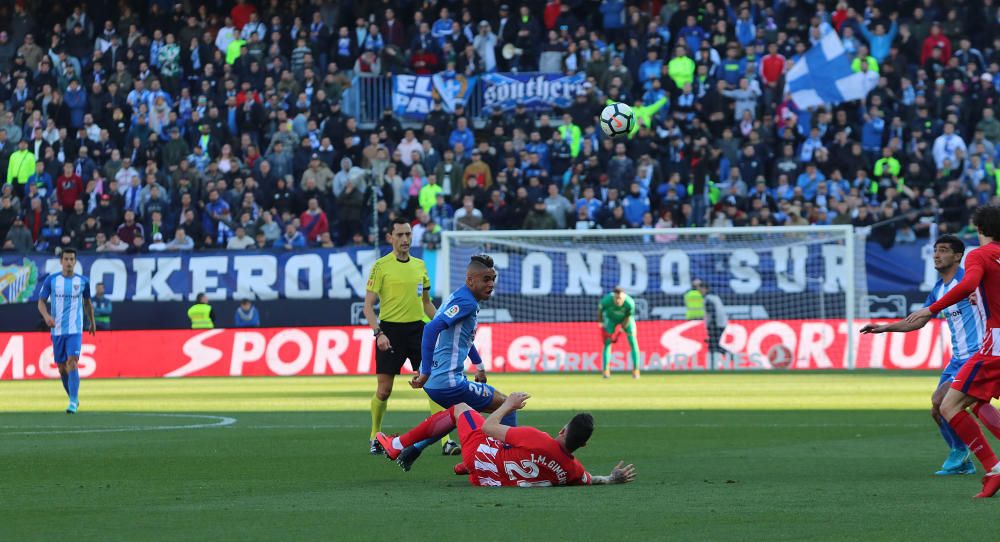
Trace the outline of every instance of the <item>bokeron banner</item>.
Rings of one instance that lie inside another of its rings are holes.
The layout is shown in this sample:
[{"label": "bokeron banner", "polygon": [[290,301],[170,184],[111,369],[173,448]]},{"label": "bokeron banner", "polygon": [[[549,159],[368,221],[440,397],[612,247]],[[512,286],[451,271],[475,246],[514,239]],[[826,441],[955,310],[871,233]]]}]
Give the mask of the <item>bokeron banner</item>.
[{"label": "bokeron banner", "polygon": [[[82,376],[93,378],[142,377],[350,375],[373,373],[375,342],[368,327],[285,328],[142,331],[103,332],[84,336],[80,368]],[[859,321],[849,330],[844,320],[798,320],[790,321],[731,321],[721,341],[727,352],[710,359],[705,343],[705,330],[701,321],[639,321],[640,362],[646,371],[733,370],[814,370],[847,369],[848,332],[854,334],[858,369],[940,370],[951,354],[947,327],[937,320],[910,334],[860,335],[857,330],[867,322]],[[489,371],[501,372],[583,372],[600,370],[601,335],[596,323],[482,324],[474,339]],[[58,378],[48,333],[0,333],[0,380]],[[614,344],[613,368],[628,368],[627,342],[623,337]]]}]

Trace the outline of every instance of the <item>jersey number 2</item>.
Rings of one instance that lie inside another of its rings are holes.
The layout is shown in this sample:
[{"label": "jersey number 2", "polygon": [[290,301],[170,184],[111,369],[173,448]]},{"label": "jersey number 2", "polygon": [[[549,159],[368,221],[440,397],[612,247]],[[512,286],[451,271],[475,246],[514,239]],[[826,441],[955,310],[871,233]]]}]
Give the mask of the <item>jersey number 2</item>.
[{"label": "jersey number 2", "polygon": [[544,487],[551,486],[551,482],[546,480],[532,482],[531,480],[535,478],[539,475],[539,467],[533,462],[529,460],[523,460],[519,463],[512,461],[505,461],[504,466],[505,470],[511,480],[516,480],[520,477],[518,484],[521,487]]}]

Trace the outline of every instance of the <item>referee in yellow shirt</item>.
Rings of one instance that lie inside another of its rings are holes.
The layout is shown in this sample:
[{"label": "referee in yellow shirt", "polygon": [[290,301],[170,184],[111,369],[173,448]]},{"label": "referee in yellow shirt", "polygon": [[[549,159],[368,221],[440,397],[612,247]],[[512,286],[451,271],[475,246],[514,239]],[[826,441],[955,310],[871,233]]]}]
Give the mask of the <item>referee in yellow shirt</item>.
[{"label": "referee in yellow shirt", "polygon": [[[371,400],[371,416],[370,453],[376,454],[382,453],[374,436],[380,431],[388,400],[392,392],[395,376],[399,374],[407,358],[413,371],[419,371],[421,360],[421,343],[425,321],[434,317],[436,310],[431,300],[429,275],[423,261],[409,255],[412,233],[410,224],[405,218],[395,218],[389,238],[393,251],[374,262],[367,282],[364,309],[364,314],[376,338],[376,367],[377,389]],[[449,439],[444,445],[444,455],[457,455],[461,449]],[[374,308],[377,300],[380,304],[378,318]],[[431,402],[431,413],[441,409]]]}]

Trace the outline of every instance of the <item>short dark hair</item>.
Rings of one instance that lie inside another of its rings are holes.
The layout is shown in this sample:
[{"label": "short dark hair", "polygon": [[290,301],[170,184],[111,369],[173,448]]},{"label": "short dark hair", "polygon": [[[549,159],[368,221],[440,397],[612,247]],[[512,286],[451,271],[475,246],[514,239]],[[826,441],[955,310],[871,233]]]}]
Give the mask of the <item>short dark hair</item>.
[{"label": "short dark hair", "polygon": [[471,264],[480,264],[485,267],[490,269],[494,268],[494,263],[493,259],[488,255],[484,254],[480,254],[471,257]]},{"label": "short dark hair", "polygon": [[395,225],[410,225],[410,221],[405,218],[405,217],[400,216],[395,218],[394,218],[391,223],[391,228],[394,229]]},{"label": "short dark hair", "polygon": [[614,294],[621,294],[625,293],[623,287],[619,286],[615,286],[612,291],[613,291]]},{"label": "short dark hair", "polygon": [[593,416],[589,413],[580,413],[573,417],[566,427],[565,438],[565,444],[568,451],[572,452],[585,445],[593,433],[594,425]]},{"label": "short dark hair", "polygon": [[941,236],[934,242],[934,246],[941,244],[949,246],[956,254],[964,254],[965,248],[965,243],[955,235],[947,234]]},{"label": "short dark hair", "polygon": [[978,207],[974,213],[973,218],[973,223],[982,234],[994,240],[1000,240],[1000,206],[992,205]]},{"label": "short dark hair", "polygon": [[63,248],[60,257],[61,260],[62,255],[68,254],[72,254],[75,258],[77,256],[77,252],[75,248],[74,248],[66,247],[68,248]]}]

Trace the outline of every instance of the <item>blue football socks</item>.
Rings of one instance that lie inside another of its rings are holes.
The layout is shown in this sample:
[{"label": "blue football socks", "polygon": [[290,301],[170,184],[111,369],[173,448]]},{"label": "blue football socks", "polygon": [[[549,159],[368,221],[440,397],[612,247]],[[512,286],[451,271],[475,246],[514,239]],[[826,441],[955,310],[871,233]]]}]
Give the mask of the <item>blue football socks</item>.
[{"label": "blue football socks", "polygon": [[79,372],[77,368],[68,372],[68,390],[69,397],[72,402],[78,402],[78,394],[80,382]]}]

